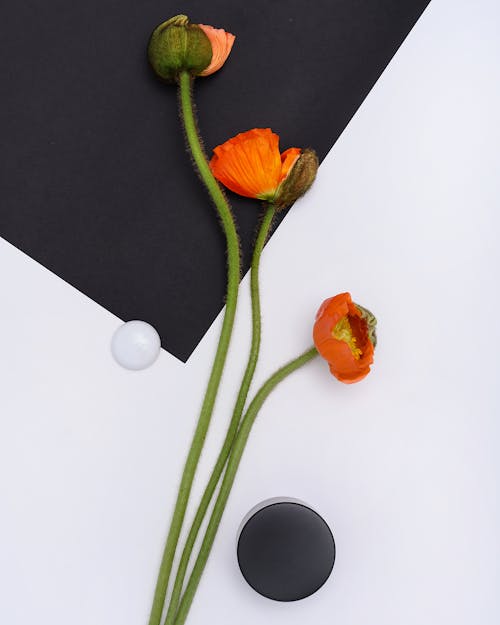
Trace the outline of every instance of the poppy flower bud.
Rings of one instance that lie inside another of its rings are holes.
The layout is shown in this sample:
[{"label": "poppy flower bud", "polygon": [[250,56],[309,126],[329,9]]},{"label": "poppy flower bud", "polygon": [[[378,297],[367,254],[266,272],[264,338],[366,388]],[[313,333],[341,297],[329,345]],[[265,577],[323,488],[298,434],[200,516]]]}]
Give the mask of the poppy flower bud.
[{"label": "poppy flower bud", "polygon": [[210,65],[212,58],[212,46],[208,36],[200,26],[190,23],[188,17],[184,15],[178,15],[157,26],[152,34],[148,46],[148,57],[151,65],[156,74],[165,81],[172,82],[176,81],[180,72],[187,71],[194,75],[198,75]]},{"label": "poppy flower bud", "polygon": [[309,190],[315,179],[319,165],[318,158],[314,150],[308,148],[302,151],[287,176],[283,181],[278,189],[274,202],[277,209],[283,209],[291,205]]}]

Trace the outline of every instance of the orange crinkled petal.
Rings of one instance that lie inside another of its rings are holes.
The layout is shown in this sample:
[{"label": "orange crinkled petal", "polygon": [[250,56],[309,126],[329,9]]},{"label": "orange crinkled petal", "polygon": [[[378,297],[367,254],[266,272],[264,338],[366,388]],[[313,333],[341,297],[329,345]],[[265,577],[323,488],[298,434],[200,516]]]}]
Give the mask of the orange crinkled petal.
[{"label": "orange crinkled petal", "polygon": [[255,198],[272,197],[279,185],[282,166],[279,150],[279,136],[272,132],[270,128],[264,129],[253,129],[237,135],[214,149],[214,155],[210,162],[210,167],[215,177],[229,189],[243,196]]}]

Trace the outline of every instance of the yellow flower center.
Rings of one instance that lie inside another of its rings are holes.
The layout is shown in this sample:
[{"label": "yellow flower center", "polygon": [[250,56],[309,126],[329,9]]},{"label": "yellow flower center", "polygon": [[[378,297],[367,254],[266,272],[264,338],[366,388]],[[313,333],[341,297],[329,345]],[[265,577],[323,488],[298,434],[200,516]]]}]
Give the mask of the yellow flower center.
[{"label": "yellow flower center", "polygon": [[355,359],[358,360],[362,354],[362,350],[356,346],[356,337],[353,336],[352,330],[347,316],[343,316],[340,320],[335,326],[332,332],[332,336],[336,339],[346,342],[350,349]]}]

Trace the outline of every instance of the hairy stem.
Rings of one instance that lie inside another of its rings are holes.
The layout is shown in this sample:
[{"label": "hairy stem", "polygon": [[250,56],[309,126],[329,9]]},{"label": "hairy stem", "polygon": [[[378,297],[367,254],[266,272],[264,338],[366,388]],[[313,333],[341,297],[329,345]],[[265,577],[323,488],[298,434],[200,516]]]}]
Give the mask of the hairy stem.
[{"label": "hairy stem", "polygon": [[316,348],[312,347],[295,359],[276,371],[262,386],[251,403],[242,421],[232,447],[229,459],[220,490],[195,564],[179,606],[174,625],[183,625],[185,622],[209,555],[241,460],[251,429],[261,407],[266,399],[275,387],[290,374],[314,358],[318,353]]},{"label": "hairy stem", "polygon": [[239,241],[232,213],[224,194],[212,174],[198,134],[192,99],[191,84],[191,76],[186,72],[182,72],[179,79],[181,116],[189,148],[199,174],[215,205],[227,241],[227,290],[225,311],[219,340],[198,421],[185,464],[174,510],[162,558],[148,625],[159,625],[161,621],[172,565],[190,494],[194,477],[209,425],[225,362],[232,332],[237,303],[238,289],[240,277],[240,260]]},{"label": "hairy stem", "polygon": [[260,225],[252,258],[250,282],[252,314],[252,334],[251,345],[247,364],[224,442],[196,513],[185,544],[177,572],[166,618],[164,625],[173,625],[182,591],[182,588],[190,558],[202,523],[206,515],[209,505],[229,456],[234,438],[237,432],[257,363],[259,354],[261,337],[261,319],[259,285],[259,269],[261,255],[271,227],[275,211],[273,205],[268,205]]}]

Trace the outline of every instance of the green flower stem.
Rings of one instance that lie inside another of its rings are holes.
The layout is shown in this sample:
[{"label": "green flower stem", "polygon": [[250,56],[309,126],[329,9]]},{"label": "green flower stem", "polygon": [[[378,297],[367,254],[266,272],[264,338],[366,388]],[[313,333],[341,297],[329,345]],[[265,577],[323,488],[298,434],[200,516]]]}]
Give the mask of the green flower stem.
[{"label": "green flower stem", "polygon": [[218,345],[196,428],[185,464],[167,539],[162,558],[149,621],[149,625],[156,625],[160,624],[173,561],[189,498],[195,473],[208,429],[226,358],[232,332],[237,303],[238,289],[240,277],[240,260],[239,241],[231,210],[222,191],[210,170],[198,133],[192,100],[190,73],[182,72],[180,76],[180,94],[181,116],[190,150],[197,169],[216,207],[227,240],[227,291],[225,312]]},{"label": "green flower stem", "polygon": [[259,229],[252,259],[250,280],[252,315],[252,336],[249,357],[231,419],[224,442],[198,508],[183,550],[176,577],[164,625],[173,625],[182,591],[183,584],[192,551],[202,523],[213,495],[225,466],[238,428],[258,360],[261,338],[261,319],[259,285],[259,269],[261,255],[270,230],[275,213],[274,205],[269,204],[264,215]]},{"label": "green flower stem", "polygon": [[186,619],[215,538],[221,520],[251,429],[261,407],[266,399],[275,387],[290,374],[314,358],[318,353],[315,347],[312,347],[298,357],[276,371],[262,386],[249,406],[243,418],[237,435],[233,443],[228,463],[222,483],[199,553],[176,615],[175,625],[183,625]]}]

